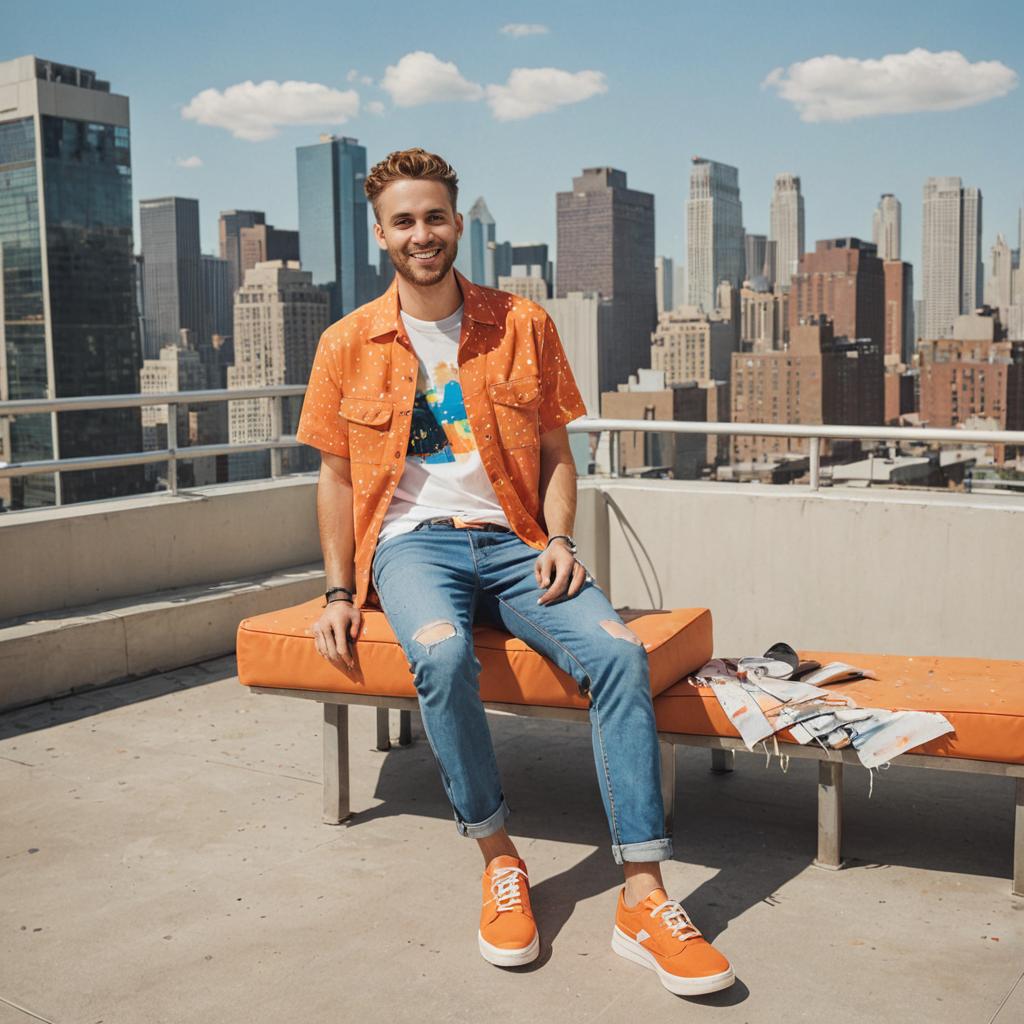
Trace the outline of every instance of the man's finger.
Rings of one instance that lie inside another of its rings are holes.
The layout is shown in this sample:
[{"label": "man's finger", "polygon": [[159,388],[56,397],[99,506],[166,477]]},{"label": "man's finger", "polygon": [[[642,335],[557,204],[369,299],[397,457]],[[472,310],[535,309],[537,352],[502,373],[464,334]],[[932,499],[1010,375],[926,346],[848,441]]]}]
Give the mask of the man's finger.
[{"label": "man's finger", "polygon": [[346,628],[344,624],[334,624],[332,631],[338,658],[349,668],[353,668],[353,661],[349,649],[349,645]]},{"label": "man's finger", "polygon": [[580,590],[584,583],[586,575],[585,567],[578,560],[574,565],[570,585],[566,594],[570,598],[574,597]]},{"label": "man's finger", "polygon": [[319,630],[314,630],[313,634],[316,651],[322,656],[325,656],[325,651],[322,640],[321,634]]},{"label": "man's finger", "polygon": [[564,566],[557,567],[554,579],[540,599],[538,603],[543,604],[547,604],[559,599],[564,595],[570,575],[570,571],[568,567]]},{"label": "man's finger", "polygon": [[332,631],[330,626],[325,626],[322,633],[322,638],[325,650],[325,655],[329,660],[334,661],[337,659],[337,649],[334,640]]},{"label": "man's finger", "polygon": [[353,640],[357,639],[361,623],[361,614],[357,609],[349,625],[348,631],[349,635]]},{"label": "man's finger", "polygon": [[539,587],[543,586],[542,575],[542,566],[545,556],[544,552],[535,560],[534,567],[534,573],[536,582]]}]

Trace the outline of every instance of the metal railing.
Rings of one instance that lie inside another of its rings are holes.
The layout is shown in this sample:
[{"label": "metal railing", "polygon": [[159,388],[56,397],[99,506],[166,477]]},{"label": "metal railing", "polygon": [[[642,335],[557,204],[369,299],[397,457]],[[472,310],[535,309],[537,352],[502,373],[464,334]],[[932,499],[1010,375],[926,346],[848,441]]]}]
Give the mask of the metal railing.
[{"label": "metal railing", "polygon": [[[752,436],[809,439],[809,484],[811,491],[820,489],[821,445],[822,440],[867,440],[885,442],[914,442],[936,444],[1024,446],[1024,431],[988,430],[972,430],[883,426],[809,425],[760,423],[705,422],[588,418],[572,422],[567,429],[571,432],[609,432],[612,443],[613,460],[618,449],[619,434],[627,432],[650,432],[698,435]],[[622,475],[620,467],[613,462],[612,475]]]},{"label": "metal railing", "polygon": [[[163,462],[167,464],[167,493],[177,494],[177,462],[224,455],[269,451],[271,455],[271,478],[282,476],[282,450],[300,445],[293,435],[281,435],[283,398],[304,396],[306,385],[272,385],[260,388],[183,391],[154,394],[128,394],[55,399],[0,401],[0,418],[20,415],[159,406],[168,406],[167,448],[106,456],[61,458],[0,465],[0,479],[52,473],[136,466]],[[885,426],[817,425],[582,418],[568,425],[570,433],[609,433],[614,462],[612,468],[613,475],[623,475],[616,456],[620,434],[629,432],[707,435],[779,437],[809,440],[809,489],[820,489],[822,440],[862,440],[935,444],[1024,446],[1024,431],[939,429]],[[177,406],[257,399],[271,400],[271,437],[260,441],[188,446],[177,445]]]},{"label": "metal railing", "polygon": [[[129,467],[163,462],[167,464],[167,493],[177,494],[177,462],[226,455],[271,451],[271,479],[282,475],[281,450],[299,445],[294,436],[281,435],[283,398],[304,396],[307,385],[272,385],[245,389],[221,389],[78,397],[74,398],[0,401],[0,418],[20,415],[167,406],[167,448],[106,456],[61,458],[0,465],[0,479],[62,472]],[[179,446],[177,434],[177,409],[179,405],[196,405],[255,399],[271,400],[271,437],[262,441]]]}]

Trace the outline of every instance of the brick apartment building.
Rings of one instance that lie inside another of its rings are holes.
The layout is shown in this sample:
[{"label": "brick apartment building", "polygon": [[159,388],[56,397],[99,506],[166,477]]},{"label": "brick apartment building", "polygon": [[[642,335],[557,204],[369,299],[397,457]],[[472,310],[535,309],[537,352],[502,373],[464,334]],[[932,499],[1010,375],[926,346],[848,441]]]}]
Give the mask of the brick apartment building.
[{"label": "brick apartment building", "polygon": [[[884,413],[883,361],[880,341],[835,337],[832,323],[822,317],[791,327],[789,348],[784,351],[737,353],[731,359],[732,422],[814,424],[881,424]],[[809,444],[806,439],[746,436],[732,438],[732,461],[751,461],[775,454],[808,452]]]}]

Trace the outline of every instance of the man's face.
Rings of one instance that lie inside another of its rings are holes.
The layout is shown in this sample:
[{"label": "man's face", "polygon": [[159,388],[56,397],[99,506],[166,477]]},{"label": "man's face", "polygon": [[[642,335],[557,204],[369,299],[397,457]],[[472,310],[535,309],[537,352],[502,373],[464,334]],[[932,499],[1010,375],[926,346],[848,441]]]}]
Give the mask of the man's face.
[{"label": "man's face", "polygon": [[441,182],[419,179],[399,179],[389,184],[379,196],[377,202],[379,220],[373,228],[380,248],[387,250],[397,273],[414,285],[425,287],[437,284],[445,278],[454,263],[463,226],[462,217],[453,210],[447,188]]}]

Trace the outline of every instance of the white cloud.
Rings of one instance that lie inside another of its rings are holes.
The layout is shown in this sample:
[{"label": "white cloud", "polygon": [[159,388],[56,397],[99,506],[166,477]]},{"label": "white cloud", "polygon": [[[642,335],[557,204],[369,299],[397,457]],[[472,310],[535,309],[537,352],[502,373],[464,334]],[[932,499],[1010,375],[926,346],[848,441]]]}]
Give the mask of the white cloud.
[{"label": "white cloud", "polygon": [[403,56],[396,65],[388,65],[380,84],[398,107],[412,107],[432,102],[452,100],[478,100],[485,94],[481,86],[464,78],[455,63],[442,61],[432,53],[421,51],[414,51]]},{"label": "white cloud", "polygon": [[608,90],[605,75],[599,71],[587,70],[574,73],[554,68],[517,68],[511,72],[505,85],[488,85],[487,98],[495,118],[500,121],[520,120],[552,110],[562,105],[580,102]]},{"label": "white cloud", "polygon": [[193,155],[186,157],[177,157],[176,162],[177,166],[186,169],[195,169],[203,166],[203,160],[197,155]]},{"label": "white cloud", "polygon": [[835,121],[889,114],[960,109],[1003,96],[1017,86],[1017,73],[999,61],[970,62],[958,51],[933,52],[918,48],[902,54],[888,54],[879,59],[844,58],[834,55],[821,56],[770,71],[762,83],[762,88],[775,88],[780,96],[794,104],[804,122]]},{"label": "white cloud", "polygon": [[367,112],[376,116],[380,116],[384,114],[385,110],[385,106],[383,102],[376,100],[367,103],[366,108]]},{"label": "white cloud", "polygon": [[546,34],[550,31],[546,25],[534,23],[510,23],[503,26],[500,31],[504,34],[519,38],[534,35]]},{"label": "white cloud", "polygon": [[237,138],[252,141],[261,141],[274,137],[282,126],[304,124],[342,124],[359,113],[359,96],[354,90],[340,91],[317,83],[267,80],[258,84],[248,81],[232,85],[222,92],[212,88],[204,90],[192,98],[182,111],[182,117],[207,125],[224,128]]},{"label": "white cloud", "polygon": [[346,76],[346,81],[350,83],[358,82],[364,85],[372,85],[374,81],[372,77],[367,75],[362,74],[356,69],[351,69]]}]

